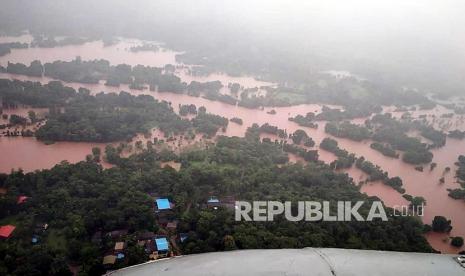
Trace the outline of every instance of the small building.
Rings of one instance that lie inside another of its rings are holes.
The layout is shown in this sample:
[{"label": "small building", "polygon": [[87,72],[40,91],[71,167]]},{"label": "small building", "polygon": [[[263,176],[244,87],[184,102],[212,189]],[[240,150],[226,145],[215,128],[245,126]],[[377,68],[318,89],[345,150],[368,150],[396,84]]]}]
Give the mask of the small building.
[{"label": "small building", "polygon": [[120,260],[120,259],[124,259],[125,256],[123,252],[122,254],[121,252],[117,254],[116,257],[116,258]]},{"label": "small building", "polygon": [[38,237],[34,235],[34,237],[33,235],[31,241],[32,243],[33,244],[37,244],[39,240]]},{"label": "small building", "polygon": [[163,257],[168,255],[169,249],[169,244],[168,240],[164,237],[160,237],[155,239],[156,248],[158,252],[158,256]]},{"label": "small building", "polygon": [[155,200],[156,210],[156,211],[160,212],[159,211],[169,210],[171,209],[171,205],[170,201],[166,198],[159,198]]},{"label": "small building", "polygon": [[12,225],[5,225],[0,227],[0,238],[9,238],[16,227]]},{"label": "small building", "polygon": [[123,242],[116,242],[114,248],[115,251],[122,251],[125,247],[125,243]]},{"label": "small building", "polygon": [[113,265],[116,261],[117,257],[114,255],[106,255],[105,257],[104,255],[103,261],[103,265]]},{"label": "small building", "polygon": [[21,204],[25,203],[28,199],[28,197],[23,195],[21,196],[19,196],[17,200],[17,204]]},{"label": "small building", "polygon": [[219,206],[221,206],[221,202],[220,201],[217,197],[213,196],[211,196],[207,201],[207,207],[210,208],[214,209],[218,209]]},{"label": "small building", "polygon": [[211,196],[207,201],[207,203],[218,203],[220,202],[218,198],[215,196]]}]

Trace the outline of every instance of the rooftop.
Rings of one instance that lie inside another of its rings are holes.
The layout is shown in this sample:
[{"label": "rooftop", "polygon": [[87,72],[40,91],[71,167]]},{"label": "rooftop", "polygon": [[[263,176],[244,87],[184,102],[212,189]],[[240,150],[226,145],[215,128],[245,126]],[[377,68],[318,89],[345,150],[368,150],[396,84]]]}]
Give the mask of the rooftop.
[{"label": "rooftop", "polygon": [[218,198],[214,197],[210,197],[207,202],[208,203],[219,203],[220,202]]},{"label": "rooftop", "polygon": [[158,198],[160,199],[156,199],[156,203],[158,210],[164,210],[172,208],[170,207],[170,203],[168,199],[166,198]]},{"label": "rooftop", "polygon": [[104,256],[103,261],[103,263],[104,265],[113,264],[116,262],[116,256],[114,255],[106,255],[108,256]]},{"label": "rooftop", "polygon": [[26,200],[27,202],[28,197],[26,196],[19,196],[17,200],[17,204],[21,204],[25,202]]},{"label": "rooftop", "polygon": [[156,246],[158,251],[167,251],[169,249],[169,245],[167,239],[165,238],[157,238],[156,240],[155,238]]},{"label": "rooftop", "polygon": [[124,242],[116,242],[115,245],[114,250],[123,250],[124,248]]},{"label": "rooftop", "polygon": [[12,233],[15,229],[16,227],[12,225],[5,225],[0,227],[0,237],[7,238],[9,238]]}]

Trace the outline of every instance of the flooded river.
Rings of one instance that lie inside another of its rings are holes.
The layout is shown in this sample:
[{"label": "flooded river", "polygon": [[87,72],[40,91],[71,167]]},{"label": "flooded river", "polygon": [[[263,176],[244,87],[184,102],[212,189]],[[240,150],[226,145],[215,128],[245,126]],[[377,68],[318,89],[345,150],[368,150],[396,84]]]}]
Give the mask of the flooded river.
[{"label": "flooded river", "polygon": [[[370,141],[358,142],[337,138],[341,147],[378,165],[392,176],[401,176],[407,194],[424,197],[427,202],[425,210],[424,222],[430,224],[434,216],[442,215],[452,220],[453,229],[450,236],[459,235],[465,237],[465,202],[448,197],[447,189],[459,187],[454,177],[456,168],[454,164],[460,154],[465,154],[465,140],[448,139],[445,147],[432,150],[437,167],[431,171],[426,165],[424,172],[416,171],[413,166],[404,163],[400,160],[387,157],[370,148]],[[243,126],[231,122],[223,135],[232,136],[243,136],[247,128],[254,123],[261,124],[267,123],[274,125],[291,133],[297,129],[304,129],[315,141],[317,146],[327,135],[324,131],[324,122],[319,122],[319,129],[312,129],[299,126],[287,119],[299,114],[304,115],[308,112],[319,112],[323,106],[316,104],[310,104],[287,107],[265,108],[264,110],[250,109],[182,94],[152,92],[147,90],[131,90],[126,85],[118,88],[104,86],[103,83],[94,85],[68,83],[67,85],[76,88],[85,87],[94,93],[127,91],[133,94],[148,94],[171,103],[176,112],[179,104],[194,104],[198,107],[205,106],[208,112],[229,118],[238,117],[243,120]],[[84,159],[94,146],[105,147],[101,144],[62,142],[46,145],[31,138],[11,137],[0,137],[0,172],[8,172],[14,168],[21,168],[27,171],[51,167],[62,160],[76,162]],[[124,42],[108,47],[97,41],[78,46],[70,46],[46,49],[37,49],[13,50],[11,54],[0,58],[0,64],[10,61],[27,63],[37,58],[43,61],[70,60],[79,55],[84,59],[94,59],[101,58],[108,59],[112,64],[125,63],[133,65],[139,64],[159,66],[169,63],[175,64],[175,52],[143,52],[133,53],[125,50],[129,45]],[[380,198],[389,206],[406,205],[406,200],[397,192],[388,186],[376,182],[362,185],[361,191]],[[222,74],[216,74],[205,77],[196,77],[179,72],[186,81],[195,80],[202,81],[219,79],[226,85],[231,82],[237,82],[246,87],[253,87],[270,84],[247,77],[232,77]],[[458,252],[458,248],[453,248],[444,241],[446,234],[427,234],[428,241],[438,250],[449,253]],[[45,83],[51,80],[46,78],[36,78],[7,74],[0,74],[0,78],[12,78],[37,81]],[[437,118],[449,111],[441,107],[431,111],[413,112],[414,117],[420,116],[423,112],[427,115],[433,115]],[[367,178],[360,170],[353,168],[347,171],[356,183]],[[335,159],[334,155],[323,150],[319,150],[320,159],[329,163]],[[464,124],[459,119],[455,119],[451,129],[459,128],[463,130]],[[445,184],[438,183],[441,177],[445,178]],[[266,113],[272,109],[276,111],[275,115]],[[452,168],[448,174],[444,172],[446,167]],[[296,162],[300,159],[293,156],[292,161]],[[354,121],[360,124],[364,119]],[[159,132],[152,135],[161,137]],[[396,113],[397,117],[403,113]]]}]

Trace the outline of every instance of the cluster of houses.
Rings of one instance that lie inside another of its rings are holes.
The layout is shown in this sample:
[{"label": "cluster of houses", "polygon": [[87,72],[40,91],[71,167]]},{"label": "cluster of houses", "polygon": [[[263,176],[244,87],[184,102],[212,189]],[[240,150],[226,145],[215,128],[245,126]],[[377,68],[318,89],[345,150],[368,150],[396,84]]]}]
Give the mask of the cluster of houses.
[{"label": "cluster of houses", "polygon": [[[175,205],[169,198],[163,197],[154,197],[153,205],[155,218],[161,229],[156,233],[148,231],[137,234],[136,239],[138,245],[142,247],[151,260],[173,256],[180,253],[176,242],[185,242],[188,238],[188,233],[177,233],[178,223],[174,209]],[[125,240],[128,235],[128,229],[121,229],[103,233],[100,231],[95,232],[91,240],[95,244],[101,245],[104,238],[107,243],[109,240],[112,245],[105,253],[102,262],[104,266],[110,269],[119,262],[125,262],[127,245]],[[235,201],[233,197],[227,197],[219,198],[215,196],[209,196],[205,203],[198,205],[198,207],[216,210],[221,207],[235,209]],[[39,223],[36,227],[31,238],[32,245],[39,243],[43,234],[48,229],[48,224],[44,223]],[[7,239],[12,236],[16,228],[14,225],[4,225],[0,227],[0,239]],[[20,205],[26,203],[29,197],[22,195],[17,198],[17,204]]]},{"label": "cluster of houses", "polygon": [[[137,244],[142,247],[151,260],[154,260],[174,255],[170,244],[169,235],[176,233],[177,221],[173,219],[174,215],[173,209],[175,205],[167,198],[156,198],[154,201],[154,215],[156,216],[158,224],[163,228],[167,230],[165,234],[158,234],[148,231],[137,234]],[[103,265],[107,267],[111,267],[120,260],[124,260],[125,256],[126,243],[121,239],[127,234],[127,230],[118,230],[107,233],[108,237],[115,241],[114,248],[108,251],[103,258]],[[98,237],[94,234],[93,240],[98,240]]]},{"label": "cluster of houses", "polygon": [[[185,242],[188,238],[188,233],[177,233],[178,223],[174,209],[175,205],[169,198],[163,197],[154,197],[153,205],[154,213],[157,223],[161,228],[158,233],[148,231],[137,234],[137,244],[142,247],[151,260],[174,256],[179,253],[177,242]],[[127,230],[119,230],[106,233],[114,242],[114,247],[105,254],[103,258],[103,263],[108,269],[120,260],[124,261],[126,245],[122,238],[127,234]],[[210,195],[206,202],[198,207],[216,210],[221,207],[224,208],[235,209],[235,201],[234,197],[228,196],[220,198]]]}]

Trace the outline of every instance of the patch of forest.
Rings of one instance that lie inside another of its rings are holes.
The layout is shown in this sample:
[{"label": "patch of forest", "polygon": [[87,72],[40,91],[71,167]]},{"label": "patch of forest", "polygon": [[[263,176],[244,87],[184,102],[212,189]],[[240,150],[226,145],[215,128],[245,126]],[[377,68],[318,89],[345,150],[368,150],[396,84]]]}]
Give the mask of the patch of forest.
[{"label": "patch of forest", "polygon": [[[337,200],[370,202],[379,199],[362,195],[346,174],[335,173],[330,167],[318,162],[311,162],[307,165],[286,165],[287,158],[279,146],[273,143],[263,143],[250,136],[246,138],[219,137],[216,145],[206,149],[191,150],[178,155],[168,154],[169,159],[180,161],[183,166],[179,172],[173,169],[160,167],[160,161],[166,159],[166,155],[150,147],[137,155],[118,159],[116,167],[104,170],[92,157],[76,164],[61,163],[51,169],[27,173],[20,171],[0,175],[0,187],[7,189],[8,193],[0,199],[0,219],[8,219],[17,226],[13,236],[0,244],[0,270],[8,274],[69,274],[68,263],[80,265],[82,273],[101,274],[105,271],[101,261],[105,253],[113,248],[115,240],[125,242],[125,258],[117,261],[113,269],[148,261],[148,254],[137,244],[137,236],[147,231],[159,233],[162,229],[155,217],[152,194],[166,196],[176,204],[172,215],[178,220],[177,233],[187,233],[187,239],[178,245],[183,254],[240,249],[277,248],[331,247],[424,252],[433,252],[423,236],[423,225],[420,220],[410,217],[389,216],[392,211],[387,207],[389,221],[355,222],[333,222],[297,223],[279,219],[272,222],[235,222],[233,211],[223,206],[217,210],[203,207],[210,193],[220,196],[232,196],[238,200],[274,200],[295,202],[300,200],[333,201]],[[16,202],[19,195],[29,196],[29,200],[19,206]],[[116,238],[105,234],[116,230],[125,230]],[[36,225],[48,224],[47,230],[36,232]],[[358,211],[362,214],[367,214],[369,208],[364,204]],[[38,244],[33,245],[30,240],[33,235],[38,238]],[[103,233],[101,239],[92,239],[97,232]]]}]

